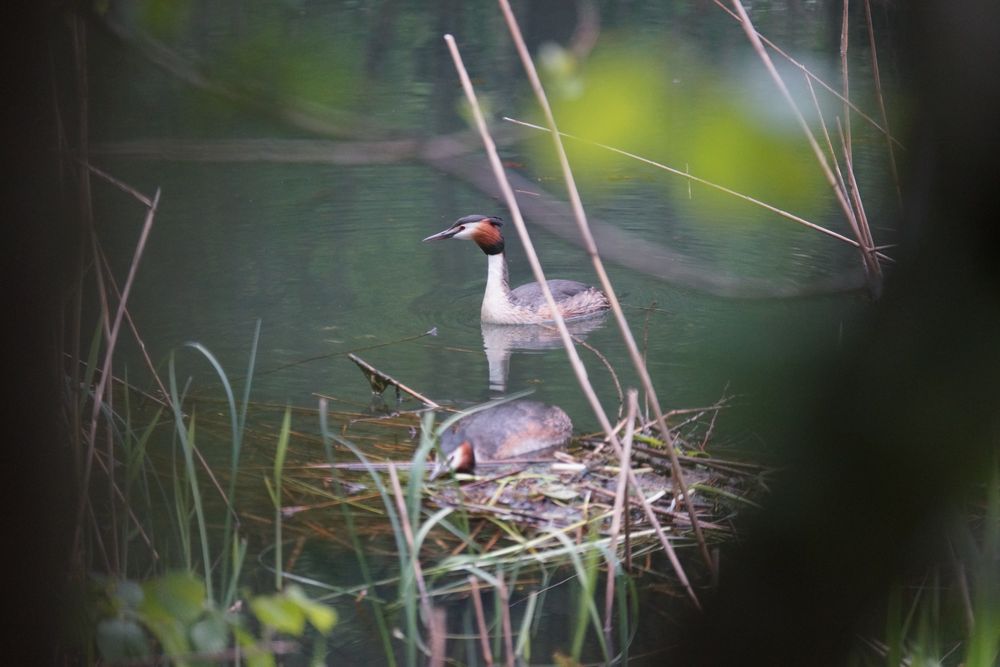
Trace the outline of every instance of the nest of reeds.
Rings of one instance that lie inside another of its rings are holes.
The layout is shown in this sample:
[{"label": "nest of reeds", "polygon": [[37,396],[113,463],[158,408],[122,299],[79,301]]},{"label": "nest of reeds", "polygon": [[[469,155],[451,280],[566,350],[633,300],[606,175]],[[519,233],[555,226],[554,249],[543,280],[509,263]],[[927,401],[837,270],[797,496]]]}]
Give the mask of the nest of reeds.
[{"label": "nest of reeds", "polygon": [[[621,462],[599,438],[585,437],[575,441],[568,451],[558,453],[553,460],[518,463],[497,462],[477,468],[476,475],[461,474],[427,486],[427,498],[435,506],[461,509],[470,516],[546,529],[563,529],[576,525],[590,525],[604,534],[610,532],[616,497],[623,487]],[[702,529],[720,534],[729,532],[728,522],[741,505],[753,504],[753,497],[762,490],[761,468],[755,465],[712,458],[701,449],[683,449],[680,459],[687,497],[681,492],[662,442],[650,435],[648,431],[636,437],[629,463],[637,485],[627,495],[628,508],[624,519],[635,530],[647,525],[644,504],[676,535],[685,535],[691,527],[691,514],[683,504],[689,502]],[[685,435],[692,436],[704,425],[694,419],[686,425]],[[692,438],[675,435],[675,442],[689,443]]]},{"label": "nest of reeds", "polygon": [[[740,509],[754,505],[754,498],[763,491],[765,470],[761,465],[712,457],[707,452],[717,414],[726,404],[721,402],[708,408],[676,411],[667,415],[687,494],[682,493],[664,442],[656,435],[655,424],[636,420],[628,466],[636,484],[624,483],[622,463],[604,440],[594,434],[576,437],[568,448],[548,458],[478,464],[474,475],[462,473],[422,482],[422,494],[428,511],[448,508],[467,517],[479,544],[490,546],[512,539],[516,542],[550,530],[610,535],[618,501],[623,507],[619,522],[640,541],[646,535],[655,549],[650,513],[671,539],[683,543],[692,539],[692,515],[709,540],[722,541],[731,535],[732,519]],[[335,445],[335,452],[345,455],[337,464],[293,463],[294,453],[285,472],[290,504],[300,511],[344,503],[366,523],[384,514],[374,475],[385,484],[388,465],[395,467],[406,485],[421,426],[417,413],[402,413],[377,416],[343,413],[341,434],[362,446],[367,462],[362,464],[343,447]],[[424,545],[425,550],[440,546],[442,555],[459,547],[445,530]],[[372,524],[373,535],[383,531]]]}]

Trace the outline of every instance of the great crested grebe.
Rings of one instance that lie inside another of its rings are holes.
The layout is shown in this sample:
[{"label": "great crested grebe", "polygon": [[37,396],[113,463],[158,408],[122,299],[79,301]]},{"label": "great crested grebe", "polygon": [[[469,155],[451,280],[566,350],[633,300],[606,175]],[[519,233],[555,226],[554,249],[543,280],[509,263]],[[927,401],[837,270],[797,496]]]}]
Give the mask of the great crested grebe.
[{"label": "great crested grebe", "polygon": [[[481,312],[481,321],[497,324],[535,324],[551,322],[553,317],[539,284],[535,282],[523,285],[511,290],[509,286],[507,264],[504,252],[504,239],[499,228],[503,223],[499,218],[475,214],[461,217],[448,228],[422,240],[427,241],[455,238],[474,241],[488,257],[488,277]],[[564,319],[582,318],[602,313],[610,307],[606,294],[593,287],[576,281],[555,279],[546,281],[558,308]]]},{"label": "great crested grebe", "polygon": [[569,417],[561,408],[530,400],[517,400],[495,406],[472,414],[459,420],[440,435],[440,447],[445,459],[437,464],[431,475],[431,480],[446,471],[467,472],[472,470],[477,462],[499,461],[548,452],[567,443],[572,435],[572,423]]}]

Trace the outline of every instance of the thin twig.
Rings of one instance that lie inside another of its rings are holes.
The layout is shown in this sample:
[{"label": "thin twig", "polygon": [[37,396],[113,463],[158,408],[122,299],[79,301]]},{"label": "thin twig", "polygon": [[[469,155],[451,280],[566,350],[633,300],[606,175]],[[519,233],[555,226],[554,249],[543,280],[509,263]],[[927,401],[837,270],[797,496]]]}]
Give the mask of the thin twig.
[{"label": "thin twig", "polygon": [[[560,136],[589,145],[595,146],[647,164],[732,196],[765,209],[798,224],[802,225],[848,244],[856,248],[862,247],[858,241],[812,222],[790,212],[724,186],[630,152],[560,131]],[[526,127],[543,131],[550,131],[544,127],[509,117],[504,117],[503,120]],[[892,261],[891,257],[878,253],[881,260]]]},{"label": "thin twig", "polygon": [[488,666],[492,666],[494,662],[488,639],[488,633],[486,625],[484,611],[478,581],[475,576],[471,575],[469,577],[475,614],[479,631],[479,636],[484,660]]},{"label": "thin twig", "polygon": [[865,245],[870,248],[874,248],[874,242],[860,193],[859,186],[854,173],[849,137],[844,134],[850,130],[842,127],[839,117],[837,123],[838,131],[841,141],[841,145],[845,158],[845,164],[848,177],[849,189],[855,209],[859,227]]},{"label": "thin twig", "polygon": [[421,566],[414,539],[414,535],[404,497],[395,466],[390,464],[388,468],[389,475],[398,511],[401,526],[410,552],[410,564],[413,569],[413,575],[419,592],[426,625],[430,626],[432,615],[432,609],[424,580]]},{"label": "thin twig", "polygon": [[842,0],[842,19],[840,49],[842,84],[844,107],[844,129],[847,140],[847,161],[852,160],[851,149],[851,140],[849,80],[849,69],[847,56],[848,52],[849,36],[849,0]]},{"label": "thin twig", "polygon": [[[627,489],[628,471],[631,465],[631,450],[638,406],[637,391],[629,388],[627,401],[626,428],[623,440],[623,457],[620,463],[621,467],[618,477],[612,515],[612,522],[610,530],[611,553],[615,553],[623,516]],[[613,604],[615,591],[617,554],[614,559],[609,561],[606,579],[604,632],[606,645],[612,646],[611,637]]]},{"label": "thin twig", "polygon": [[[508,181],[494,143],[488,129],[469,77],[452,35],[444,35],[471,108],[497,182],[503,194],[535,277],[542,291],[553,317],[577,380],[609,439],[615,447],[617,453],[621,451],[621,446],[603,409],[587,377],[586,370],[573,344],[564,320],[554,301],[543,271],[520,212],[516,199]],[[665,551],[687,592],[696,606],[700,608],[700,604],[669,541],[660,529],[658,533]],[[652,511],[647,509],[647,516],[652,524],[659,529],[659,523]],[[638,487],[637,481],[630,477],[630,483]]]},{"label": "thin twig", "polygon": [[[110,378],[112,361],[125,308],[149,234],[151,230],[160,197],[161,190],[158,188],[148,211],[132,260],[106,346],[106,350],[101,374],[95,391],[87,441],[88,449],[81,481],[78,503],[79,512],[82,512],[86,504],[94,456],[94,446],[103,396]],[[79,546],[81,537],[82,516],[78,516],[76,533],[74,544]]]},{"label": "thin twig", "polygon": [[432,615],[429,620],[430,638],[429,646],[431,654],[428,664],[432,667],[444,667],[447,654],[446,646],[447,644],[447,636],[446,613],[444,607],[435,607],[432,611]]},{"label": "thin twig", "polygon": [[[137,328],[131,316],[130,312],[126,307],[124,315],[145,362],[163,397],[163,401],[157,401],[169,405],[169,394],[158,373],[156,367],[148,353],[146,345]],[[99,261],[108,275],[108,281],[119,301],[121,300],[121,293],[111,271],[110,264],[100,244],[97,244],[96,249],[99,255]]]},{"label": "thin twig", "polygon": [[515,663],[515,658],[512,634],[512,625],[510,611],[510,607],[509,590],[501,573],[498,577],[498,590],[500,597],[501,605],[501,619],[505,650],[506,663],[507,667],[514,667]]},{"label": "thin twig", "polygon": [[[881,82],[873,24],[870,4],[870,0],[864,0],[864,3],[872,64],[873,79],[877,95],[877,99],[886,135],[890,137],[888,119]],[[893,143],[890,139],[887,143],[890,161],[890,168],[897,196],[897,201],[902,207],[902,199],[900,182]]]},{"label": "thin twig", "polygon": [[[575,219],[588,254],[608,300],[633,364],[651,401],[671,457],[671,466],[675,482],[691,516],[696,540],[705,563],[710,570],[713,565],[703,534],[698,526],[694,510],[687,502],[687,488],[682,467],[676,457],[671,437],[661,410],[652,381],[599,254],[587,221],[586,216],[570,165],[548,100],[508,0],[499,0],[510,32],[537,100],[543,111],[559,159]],[[620,443],[615,436],[611,441],[617,456],[622,456]],[[641,493],[637,480],[632,475],[631,484]],[[605,417],[602,424],[610,432],[610,425]],[[599,412],[604,412],[597,401]]]},{"label": "thin twig", "polygon": [[[830,160],[833,165],[839,186],[846,192],[847,188],[829,133],[821,107],[810,80],[807,76],[805,80],[809,90],[824,138],[828,152]],[[857,241],[853,241],[856,247],[861,247]]]},{"label": "thin twig", "polygon": [[152,206],[152,201],[146,196],[131,186],[105,172],[88,162],[78,160],[79,163],[92,173],[102,178],[118,188],[136,199],[148,208]]},{"label": "thin twig", "polygon": [[[643,363],[646,363],[648,358],[649,327],[651,318],[657,302],[655,300],[651,302],[649,307],[644,309],[643,327],[642,334],[643,339],[642,354]],[[649,412],[649,397],[644,395],[643,399],[645,408],[642,415],[643,421],[648,420]]]},{"label": "thin twig", "polygon": [[607,369],[617,393],[619,406],[617,415],[620,420],[624,407],[624,395],[620,381],[613,367],[608,360],[602,353],[579,336],[573,335],[573,340],[578,344],[592,352]]}]

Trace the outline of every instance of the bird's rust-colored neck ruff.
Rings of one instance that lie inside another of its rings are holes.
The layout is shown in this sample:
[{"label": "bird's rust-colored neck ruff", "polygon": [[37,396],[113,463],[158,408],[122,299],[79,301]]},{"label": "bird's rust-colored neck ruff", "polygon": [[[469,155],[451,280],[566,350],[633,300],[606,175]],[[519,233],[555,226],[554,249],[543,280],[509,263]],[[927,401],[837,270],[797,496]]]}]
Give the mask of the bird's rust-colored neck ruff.
[{"label": "bird's rust-colored neck ruff", "polygon": [[491,256],[503,253],[504,247],[504,240],[499,228],[484,219],[477,227],[471,239],[482,249],[484,253]]}]

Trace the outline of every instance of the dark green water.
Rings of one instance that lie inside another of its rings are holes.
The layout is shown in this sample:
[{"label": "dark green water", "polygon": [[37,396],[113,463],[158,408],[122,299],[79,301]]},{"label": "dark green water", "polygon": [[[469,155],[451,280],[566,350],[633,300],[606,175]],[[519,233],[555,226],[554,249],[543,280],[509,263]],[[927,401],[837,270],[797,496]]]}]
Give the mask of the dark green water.
[{"label": "dark green water", "polygon": [[[149,194],[162,186],[162,202],[130,302],[130,311],[156,363],[185,341],[196,339],[216,354],[230,375],[242,376],[256,320],[263,322],[254,399],[314,407],[316,392],[363,404],[371,392],[346,354],[352,351],[426,395],[443,402],[476,403],[491,396],[479,311],[486,273],[483,253],[465,242],[419,243],[468,212],[510,217],[503,207],[466,181],[417,161],[355,166],[273,161],[175,160],[98,155],[94,163]],[[481,96],[487,98],[493,116],[535,117],[531,98],[498,11],[491,5],[343,2],[330,5],[302,2],[264,8],[194,3],[176,15],[115,17],[126,25],[144,26],[183,57],[266,102],[269,112],[196,91],[131,47],[99,32],[92,37],[93,141],[108,144],[138,140],[302,139],[316,136],[275,118],[274,111],[305,99],[312,109],[345,111],[378,129],[345,123],[343,140],[431,136],[463,129],[460,92],[441,34],[454,32]],[[579,68],[586,96],[554,101],[571,118],[585,118],[569,131],[603,133],[596,138],[685,170],[707,155],[716,179],[850,235],[811,156],[798,148],[777,156],[780,146],[805,143],[735,22],[709,3],[635,3],[603,8],[590,70]],[[607,266],[666,407],[710,405],[728,390],[751,408],[720,427],[723,438],[752,443],[752,387],[805,359],[835,354],[867,300],[857,292],[787,299],[725,299],[657,279],[620,261]],[[818,280],[858,271],[859,257],[851,247],[744,204],[723,203],[673,176],[621,158],[602,162],[593,153],[574,148],[585,205],[594,218],[684,255],[708,275],[718,272],[807,289]],[[759,3],[754,15],[758,28],[838,87],[838,30],[825,3]],[[533,387],[537,399],[563,405],[581,431],[596,427],[561,349],[512,351],[507,386],[510,392]],[[855,119],[855,161],[877,242],[891,242],[892,195],[883,140]],[[139,207],[100,184],[95,192],[99,233],[115,268],[124,272],[142,217]],[[613,116],[581,113],[578,100],[602,100],[598,64],[635,61],[619,102],[625,107],[648,104],[641,131],[615,133]],[[597,282],[582,249],[537,227],[532,236],[548,276]],[[533,3],[520,8],[530,44],[568,43],[576,16],[571,3]],[[555,198],[566,198],[552,162],[537,152],[545,140],[506,145],[504,160]],[[611,318],[587,336],[630,387],[638,384]],[[865,110],[875,113],[860,21],[854,39],[852,86]],[[609,412],[618,407],[614,386],[603,366],[585,350],[581,354]],[[507,230],[512,285],[533,280],[511,224]],[[746,144],[728,121],[735,114],[766,138]],[[195,374],[195,389],[212,378],[188,353],[181,368]],[[142,373],[134,344],[125,348],[133,378]],[[843,107],[824,96],[828,121]],[[745,180],[746,171],[768,174],[764,184]],[[802,173],[806,179],[784,187],[776,181]],[[801,77],[787,68],[793,88],[802,93]],[[647,101],[645,85],[664,94]],[[719,164],[739,165],[729,176]]]}]

